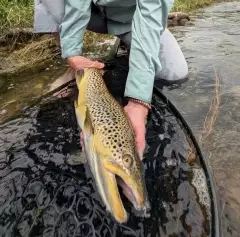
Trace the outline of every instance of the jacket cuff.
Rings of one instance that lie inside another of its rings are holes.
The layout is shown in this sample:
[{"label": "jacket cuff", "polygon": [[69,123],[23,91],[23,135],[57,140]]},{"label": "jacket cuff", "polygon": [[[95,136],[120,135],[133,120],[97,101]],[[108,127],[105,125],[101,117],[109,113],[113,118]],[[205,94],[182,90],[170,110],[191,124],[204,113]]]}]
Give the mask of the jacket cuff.
[{"label": "jacket cuff", "polygon": [[126,84],[124,96],[126,97],[130,97],[136,99],[149,103],[151,103],[152,99],[152,95],[155,75],[153,71],[142,71],[129,69],[128,76]]},{"label": "jacket cuff", "polygon": [[[83,43],[81,41],[79,44],[79,37],[77,40],[71,39],[72,40],[68,39],[67,41],[62,41],[61,44],[61,54],[62,58],[66,59],[73,56],[81,56],[83,52],[82,47],[83,47]],[[77,45],[76,43],[77,41]]]}]

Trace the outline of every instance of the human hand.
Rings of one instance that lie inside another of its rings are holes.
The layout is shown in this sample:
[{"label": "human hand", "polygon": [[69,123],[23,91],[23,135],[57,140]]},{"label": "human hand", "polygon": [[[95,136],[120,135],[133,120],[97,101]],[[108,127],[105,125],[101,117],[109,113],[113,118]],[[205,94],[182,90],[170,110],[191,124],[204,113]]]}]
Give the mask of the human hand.
[{"label": "human hand", "polygon": [[69,57],[67,60],[68,63],[73,69],[78,70],[88,68],[93,68],[102,69],[104,66],[104,64],[97,61],[93,61],[82,56],[72,56],[74,57]]},{"label": "human hand", "polygon": [[138,103],[131,101],[129,101],[127,105],[124,108],[124,110],[129,118],[132,125],[135,136],[136,145],[138,150],[141,161],[143,158],[143,154],[145,147],[145,135],[146,131],[145,124],[148,113],[148,109],[144,106]]}]

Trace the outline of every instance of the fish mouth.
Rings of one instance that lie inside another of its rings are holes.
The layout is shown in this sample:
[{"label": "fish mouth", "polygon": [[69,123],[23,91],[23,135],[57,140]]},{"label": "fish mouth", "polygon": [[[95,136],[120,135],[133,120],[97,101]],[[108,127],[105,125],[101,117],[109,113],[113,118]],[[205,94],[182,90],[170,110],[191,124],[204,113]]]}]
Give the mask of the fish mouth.
[{"label": "fish mouth", "polygon": [[133,205],[135,209],[139,212],[140,215],[144,217],[148,217],[147,211],[148,213],[150,206],[147,197],[146,189],[145,184],[135,180],[131,175],[128,175],[118,167],[114,165],[109,165],[107,168],[105,165],[105,175],[109,177],[105,181],[105,185],[104,189],[108,192],[108,209],[119,223],[124,223],[128,221],[128,216],[124,207],[120,194],[120,189],[122,189],[122,192],[126,197]]},{"label": "fish mouth", "polygon": [[123,193],[127,198],[133,205],[135,209],[140,210],[141,210],[141,203],[140,205],[137,201],[136,195],[134,195],[133,189],[130,188],[127,184],[120,176],[116,175],[115,176],[118,187],[119,193],[121,188]]},{"label": "fish mouth", "polygon": [[[111,214],[118,223],[126,223],[128,220],[128,215],[124,207],[120,194],[120,187],[128,200],[132,203],[134,207],[138,212],[134,214],[140,214],[140,216],[146,217],[150,216],[147,213],[150,208],[144,180],[143,175],[140,178],[135,172],[129,173],[125,172],[115,161],[108,159],[109,155],[107,154],[101,153],[101,150],[95,151],[91,146],[92,140],[92,136],[88,136],[87,133],[83,132],[85,148],[86,156],[88,160],[88,164],[91,170],[95,183],[97,189],[102,201],[105,206],[107,211]],[[141,212],[142,212],[143,210],[143,216]]]}]

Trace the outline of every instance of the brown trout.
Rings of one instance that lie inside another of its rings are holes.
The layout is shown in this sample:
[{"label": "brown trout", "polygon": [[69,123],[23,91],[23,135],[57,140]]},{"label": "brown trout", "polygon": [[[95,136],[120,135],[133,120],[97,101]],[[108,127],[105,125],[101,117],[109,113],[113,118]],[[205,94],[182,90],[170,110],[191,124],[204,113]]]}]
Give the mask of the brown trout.
[{"label": "brown trout", "polygon": [[122,223],[127,222],[128,216],[122,202],[117,184],[121,186],[125,195],[133,205],[135,209],[147,217],[147,213],[150,208],[144,178],[144,171],[142,163],[137,151],[134,134],[130,123],[122,107],[110,93],[106,86],[102,76],[102,71],[95,69],[86,69],[82,72],[76,73],[76,80],[79,93],[77,100],[75,102],[75,110],[78,123],[83,133],[84,142],[87,161],[94,178],[98,192],[108,212],[110,212],[117,222]]}]

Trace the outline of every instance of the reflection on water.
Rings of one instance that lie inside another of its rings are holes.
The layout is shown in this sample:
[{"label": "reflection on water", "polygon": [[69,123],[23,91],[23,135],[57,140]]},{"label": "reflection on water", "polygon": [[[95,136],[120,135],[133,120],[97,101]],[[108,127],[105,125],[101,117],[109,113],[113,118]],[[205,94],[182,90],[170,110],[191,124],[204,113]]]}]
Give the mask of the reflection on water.
[{"label": "reflection on water", "polygon": [[43,72],[32,75],[33,74],[27,75],[15,76],[7,78],[3,77],[0,77],[0,124],[6,119],[12,116],[17,115],[27,106],[29,105],[30,100],[39,97],[47,92],[50,88],[51,83],[61,76],[66,71],[66,67],[64,67],[58,62],[53,62],[51,66],[50,64]]}]

